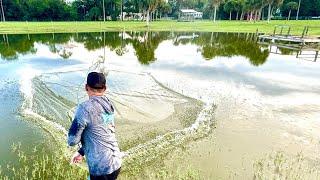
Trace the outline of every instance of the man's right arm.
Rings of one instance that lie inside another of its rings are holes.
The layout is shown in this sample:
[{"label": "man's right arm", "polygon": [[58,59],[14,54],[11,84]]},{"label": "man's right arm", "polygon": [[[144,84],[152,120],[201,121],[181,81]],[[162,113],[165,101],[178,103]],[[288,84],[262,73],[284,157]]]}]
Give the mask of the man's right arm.
[{"label": "man's right arm", "polygon": [[69,130],[68,137],[68,144],[69,146],[73,146],[79,143],[81,139],[81,136],[83,132],[87,125],[88,119],[87,121],[88,114],[82,106],[80,105],[77,110],[75,117]]},{"label": "man's right arm", "polygon": [[85,155],[83,147],[81,147],[78,151],[78,153],[82,156],[84,156]]}]

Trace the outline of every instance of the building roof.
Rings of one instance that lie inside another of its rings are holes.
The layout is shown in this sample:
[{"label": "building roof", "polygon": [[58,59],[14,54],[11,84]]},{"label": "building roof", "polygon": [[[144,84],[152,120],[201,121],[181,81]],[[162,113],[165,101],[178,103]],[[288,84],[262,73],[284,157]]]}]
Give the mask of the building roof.
[{"label": "building roof", "polygon": [[196,13],[198,12],[193,9],[181,9],[180,11],[183,13]]}]

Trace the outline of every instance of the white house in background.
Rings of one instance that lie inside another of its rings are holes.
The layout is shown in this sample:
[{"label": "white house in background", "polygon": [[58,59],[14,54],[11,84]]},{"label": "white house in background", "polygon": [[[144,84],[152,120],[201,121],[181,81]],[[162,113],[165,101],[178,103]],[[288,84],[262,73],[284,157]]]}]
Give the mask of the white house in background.
[{"label": "white house in background", "polygon": [[70,4],[76,0],[63,0],[68,4]]},{"label": "white house in background", "polygon": [[201,12],[199,12],[193,9],[181,9],[179,15],[179,21],[193,21],[195,19],[202,19],[203,15],[203,13]]}]

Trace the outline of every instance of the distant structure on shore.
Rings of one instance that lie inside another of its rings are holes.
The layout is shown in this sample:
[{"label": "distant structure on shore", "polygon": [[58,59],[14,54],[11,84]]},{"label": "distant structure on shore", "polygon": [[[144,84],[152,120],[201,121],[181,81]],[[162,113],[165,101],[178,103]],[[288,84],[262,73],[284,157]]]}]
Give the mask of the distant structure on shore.
[{"label": "distant structure on shore", "polygon": [[193,9],[181,9],[179,15],[179,19],[177,20],[182,21],[194,21],[196,19],[202,19],[203,15],[203,13],[201,12],[199,12]]}]

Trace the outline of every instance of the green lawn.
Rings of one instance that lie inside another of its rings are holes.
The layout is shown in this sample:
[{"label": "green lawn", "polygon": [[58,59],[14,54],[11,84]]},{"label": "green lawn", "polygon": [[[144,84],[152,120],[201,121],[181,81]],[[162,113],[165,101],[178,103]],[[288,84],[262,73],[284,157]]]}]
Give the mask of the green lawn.
[{"label": "green lawn", "polygon": [[217,23],[213,23],[212,21],[180,22],[179,22],[173,20],[169,21],[158,21],[152,22],[149,28],[147,27],[145,22],[139,22],[127,21],[123,22],[119,21],[115,22],[111,21],[103,22],[10,22],[0,23],[0,33],[12,34],[27,33],[46,33],[81,32],[88,32],[111,31],[120,31],[124,30],[129,31],[144,31],[148,30],[155,31],[184,31],[227,32],[254,32],[258,29],[259,32],[268,33],[272,33],[275,25],[287,25],[291,26],[291,33],[298,35],[302,35],[301,34],[305,25],[314,26],[319,26],[319,27],[310,28],[309,35],[320,35],[320,20],[298,21],[281,21],[275,20],[268,23],[265,21],[256,22],[238,21],[217,21]]}]

